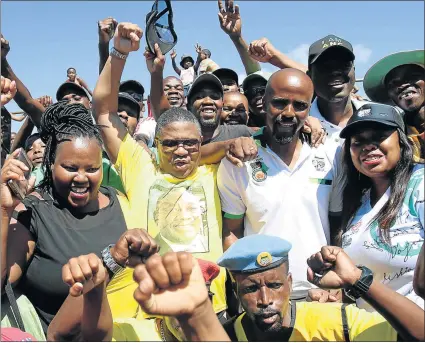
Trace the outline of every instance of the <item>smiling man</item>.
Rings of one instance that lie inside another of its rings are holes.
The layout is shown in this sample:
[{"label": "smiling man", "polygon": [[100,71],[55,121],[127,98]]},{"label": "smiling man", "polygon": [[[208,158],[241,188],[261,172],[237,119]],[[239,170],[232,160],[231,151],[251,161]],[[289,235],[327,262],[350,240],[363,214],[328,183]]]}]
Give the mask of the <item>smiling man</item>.
[{"label": "smiling man", "polygon": [[244,95],[237,91],[229,92],[224,94],[223,102],[223,106],[221,114],[221,122],[228,125],[240,125],[238,124],[246,125],[248,121],[248,117],[249,107],[247,98]]},{"label": "smiling man", "polygon": [[372,101],[390,104],[394,104],[401,108],[405,113],[404,118],[408,135],[413,144],[415,162],[424,163],[425,153],[425,85],[424,50],[415,50],[411,51],[405,51],[392,54],[383,58],[372,66],[367,72],[364,78],[364,88],[366,93]]},{"label": "smiling man", "polygon": [[199,121],[202,130],[203,144],[225,141],[241,137],[250,137],[253,131],[245,125],[220,125],[223,102],[224,92],[222,84],[218,78],[212,74],[203,74],[198,77],[193,84],[190,90],[187,98],[188,102],[187,107],[195,116]]},{"label": "smiling man", "polygon": [[351,97],[355,82],[355,70],[354,63],[355,57],[352,46],[349,42],[334,35],[329,35],[312,44],[309,49],[308,66],[307,74],[311,77],[317,97],[312,104],[311,108],[310,115],[320,120],[322,125],[326,130],[330,141],[340,144],[341,142],[339,134],[353,114],[355,109],[360,108],[365,102],[356,100]]},{"label": "smiling man", "polygon": [[313,95],[313,84],[306,74],[296,69],[284,69],[273,74],[268,82],[264,98],[266,114],[266,127],[254,135],[258,148],[258,156],[254,161],[245,162],[241,169],[223,160],[220,166],[217,181],[224,215],[223,220],[223,237],[224,251],[240,238],[251,235],[273,235],[290,240],[295,247],[291,252],[291,270],[294,280],[293,299],[304,299],[312,285],[305,279],[306,257],[330,241],[331,231],[328,212],[340,212],[341,196],[340,184],[335,182],[338,169],[337,156],[334,150],[332,154],[326,144],[313,149],[309,145],[309,136],[301,132],[308,115]]}]

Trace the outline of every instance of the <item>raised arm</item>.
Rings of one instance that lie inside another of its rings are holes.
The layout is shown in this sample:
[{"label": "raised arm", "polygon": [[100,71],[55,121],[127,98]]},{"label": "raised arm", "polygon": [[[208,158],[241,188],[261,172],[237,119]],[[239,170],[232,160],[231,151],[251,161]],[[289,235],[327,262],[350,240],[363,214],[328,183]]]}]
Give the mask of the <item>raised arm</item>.
[{"label": "raised arm", "polygon": [[156,254],[147,259],[146,264],[140,264],[135,268],[133,278],[140,285],[135,289],[134,297],[145,313],[158,316],[168,316],[177,318],[188,341],[231,341],[227,335],[214,312],[211,302],[208,297],[208,293],[202,273],[197,261],[191,254],[184,252],[170,252],[162,256]]},{"label": "raised arm", "polygon": [[35,125],[38,127],[40,126],[42,114],[44,113],[45,109],[36,99],[33,99],[29,91],[21,81],[15,74],[8,62],[6,57],[10,49],[9,43],[1,34],[1,75],[7,78],[16,83],[17,92],[14,98],[19,107],[31,117]]},{"label": "raised arm", "polygon": [[202,61],[201,56],[202,47],[197,43],[195,46],[195,50],[197,54],[197,58],[194,66],[194,70],[197,75],[198,71],[200,65]]},{"label": "raised arm", "polygon": [[19,148],[24,148],[26,140],[31,134],[34,128],[34,124],[33,123],[30,119],[28,116],[17,133],[14,141],[10,151],[12,152]]},{"label": "raised arm", "polygon": [[[116,162],[118,155],[120,146],[127,132],[127,131],[119,118],[117,113],[118,109],[118,97],[120,81],[126,60],[111,54],[108,59],[100,75],[93,94],[93,104],[95,120],[100,125],[105,148],[112,163]],[[142,36],[142,31],[137,25],[129,23],[120,23],[117,28],[114,38],[114,47],[119,54],[127,56],[132,51],[138,51],[140,44],[140,39]]]},{"label": "raised arm", "polygon": [[118,23],[114,18],[110,17],[105,19],[98,21],[98,29],[99,41],[98,45],[99,55],[99,73],[100,75],[106,62],[109,56],[109,43],[113,36]]},{"label": "raised arm", "polygon": [[170,56],[171,56],[173,69],[174,69],[176,73],[180,76],[181,75],[181,71],[179,67],[177,65],[175,60],[177,55],[175,50],[173,50]]},{"label": "raised arm", "polygon": [[[398,334],[405,341],[410,341],[415,340],[424,341],[425,337],[425,312],[413,302],[404,296],[394,291],[377,280],[373,280],[369,288],[361,297],[365,300],[388,321]],[[341,248],[332,246],[325,246],[317,253],[311,256],[307,261],[309,268],[308,267],[307,277],[309,281],[322,288],[328,288],[332,289],[341,288],[349,289],[360,279],[362,272],[351,260]]]},{"label": "raised arm", "polygon": [[306,65],[297,62],[287,56],[275,48],[270,42],[267,38],[261,38],[250,43],[248,51],[249,56],[256,61],[265,63],[269,63],[281,69],[292,68],[300,70],[306,72],[308,68]]},{"label": "raised arm", "polygon": [[[20,181],[22,182],[24,178],[24,174],[28,169],[23,162],[16,159],[20,151],[14,151],[6,161],[1,171],[1,266],[1,289],[3,294],[5,284],[8,277],[12,284],[16,283],[22,276],[28,262],[31,258],[33,254],[35,246],[35,241],[30,232],[24,225],[16,221],[12,216],[14,210],[19,213],[20,211],[25,210],[25,206],[19,203],[19,201],[8,186],[8,180]],[[27,191],[35,184],[35,176],[27,186]]]},{"label": "raised arm", "polygon": [[261,70],[261,67],[259,63],[249,55],[248,50],[248,46],[244,39],[243,39],[241,30],[242,26],[242,22],[238,5],[234,4],[233,0],[225,0],[225,6],[223,6],[222,1],[218,0],[218,5],[219,11],[218,15],[221,28],[230,38],[235,46],[239,54],[246,71],[247,75],[255,72]]},{"label": "raised arm", "polygon": [[108,301],[106,293],[106,287],[109,280],[108,273],[101,260],[94,253],[69,259],[71,260],[62,268],[62,278],[64,282],[70,286],[69,295],[48,327],[47,338],[48,341],[111,341],[113,329],[113,323],[111,310]]},{"label": "raised arm", "polygon": [[93,95],[87,84],[82,78],[77,76],[77,80],[83,88],[85,88],[90,95],[90,96],[94,96]]},{"label": "raised arm", "polygon": [[[50,325],[48,331],[48,340],[55,341],[111,341],[113,325],[111,312],[105,290],[110,280],[111,272],[106,270],[101,260],[94,253],[73,258],[63,267],[62,272],[63,281],[70,286],[69,295]],[[129,266],[134,267],[159,250],[158,246],[154,239],[143,229],[132,229],[123,233],[115,244],[110,250],[111,257],[118,264],[123,267]]]},{"label": "raised arm", "polygon": [[169,103],[164,92],[163,81],[163,72],[165,64],[165,57],[162,53],[158,45],[159,44],[155,44],[155,54],[152,54],[150,51],[146,50],[144,54],[145,55],[147,67],[151,75],[150,101],[153,115],[156,121],[163,112],[171,108]]}]

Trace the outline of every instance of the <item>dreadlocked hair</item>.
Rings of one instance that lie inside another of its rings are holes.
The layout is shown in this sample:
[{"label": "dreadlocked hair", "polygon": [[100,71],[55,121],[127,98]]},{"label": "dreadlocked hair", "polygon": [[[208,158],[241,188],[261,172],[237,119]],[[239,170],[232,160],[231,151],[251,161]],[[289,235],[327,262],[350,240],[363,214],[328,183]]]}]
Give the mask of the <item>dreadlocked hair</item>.
[{"label": "dreadlocked hair", "polygon": [[81,104],[68,104],[68,100],[63,100],[49,106],[43,114],[41,122],[40,133],[40,137],[46,145],[43,160],[44,177],[39,186],[42,190],[49,191],[53,188],[53,180],[51,167],[55,161],[57,148],[60,143],[81,137],[84,138],[95,138],[101,147],[102,145],[102,140],[99,128],[93,122],[92,114]]}]

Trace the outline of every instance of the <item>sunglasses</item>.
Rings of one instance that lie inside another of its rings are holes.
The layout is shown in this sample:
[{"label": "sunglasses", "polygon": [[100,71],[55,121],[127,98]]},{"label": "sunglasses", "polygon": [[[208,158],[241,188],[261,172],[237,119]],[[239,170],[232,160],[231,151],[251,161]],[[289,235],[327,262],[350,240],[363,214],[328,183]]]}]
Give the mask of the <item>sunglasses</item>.
[{"label": "sunglasses", "polygon": [[133,92],[127,92],[130,96],[134,98],[137,102],[142,102],[143,100],[143,94],[141,94]]},{"label": "sunglasses", "polygon": [[254,86],[256,87],[251,87],[248,89],[246,94],[247,98],[251,99],[257,96],[258,95],[264,95],[266,87],[267,86]]},{"label": "sunglasses", "polygon": [[201,142],[200,141],[196,139],[178,140],[162,140],[158,139],[159,143],[161,143],[161,144],[166,152],[172,152],[178,149],[178,148],[181,144],[186,151],[190,152],[194,152],[199,151],[199,146]]}]

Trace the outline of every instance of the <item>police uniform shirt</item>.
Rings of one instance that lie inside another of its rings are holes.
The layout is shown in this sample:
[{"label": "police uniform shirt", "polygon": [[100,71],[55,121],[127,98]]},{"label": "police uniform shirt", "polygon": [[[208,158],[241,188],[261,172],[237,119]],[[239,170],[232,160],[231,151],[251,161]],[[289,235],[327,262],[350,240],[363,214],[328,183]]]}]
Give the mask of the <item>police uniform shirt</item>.
[{"label": "police uniform shirt", "polygon": [[329,149],[326,145],[322,145],[318,148],[312,148],[304,142],[299,157],[292,171],[264,142],[262,130],[254,136],[258,146],[258,158],[252,161],[246,162],[242,168],[236,167],[224,158],[221,163],[218,174],[217,180],[223,212],[226,218],[241,218],[245,216],[244,223],[244,236],[256,234],[264,234],[280,237],[292,243],[293,248],[289,254],[290,264],[290,269],[293,279],[293,299],[306,297],[309,288],[315,287],[307,281],[306,274],[307,266],[306,259],[329,243],[330,237],[329,221],[328,216],[330,212],[340,212],[342,208],[342,182],[336,182],[339,166],[338,160],[341,149]]}]

